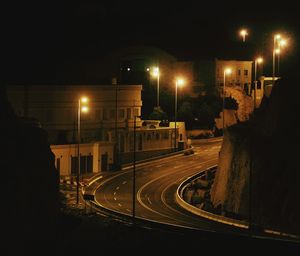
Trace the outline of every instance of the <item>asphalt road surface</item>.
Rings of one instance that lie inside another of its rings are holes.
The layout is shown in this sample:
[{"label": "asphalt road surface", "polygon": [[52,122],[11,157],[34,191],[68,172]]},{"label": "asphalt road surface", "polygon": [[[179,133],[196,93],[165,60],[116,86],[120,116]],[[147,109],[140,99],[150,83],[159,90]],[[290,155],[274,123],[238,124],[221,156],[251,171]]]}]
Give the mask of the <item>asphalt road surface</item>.
[{"label": "asphalt road surface", "polygon": [[[188,177],[217,164],[219,151],[221,146],[221,139],[212,139],[198,144],[194,144],[194,154],[186,155],[181,154],[137,165],[135,171],[136,184],[135,189],[136,194],[135,201],[135,215],[136,217],[161,223],[173,225],[192,229],[196,229],[220,232],[234,232],[245,231],[224,224],[213,222],[195,215],[180,207],[175,200],[175,194],[178,187],[182,181]],[[95,201],[103,207],[129,216],[133,216],[133,171],[131,167],[127,169],[112,175],[107,176],[99,180],[96,185],[95,196]]]}]

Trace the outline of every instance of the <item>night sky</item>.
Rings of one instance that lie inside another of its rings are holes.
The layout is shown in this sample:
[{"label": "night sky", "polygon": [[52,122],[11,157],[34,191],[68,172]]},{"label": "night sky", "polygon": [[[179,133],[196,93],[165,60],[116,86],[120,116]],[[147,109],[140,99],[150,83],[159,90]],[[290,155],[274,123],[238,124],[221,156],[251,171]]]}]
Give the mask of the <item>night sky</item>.
[{"label": "night sky", "polygon": [[[8,81],[33,81],[37,76],[42,80],[55,79],[56,67],[68,62],[79,63],[99,59],[119,48],[136,45],[141,45],[158,47],[168,52],[181,60],[212,59],[216,57],[239,57],[244,48],[253,55],[262,53],[270,62],[273,32],[284,31],[291,39],[291,44],[286,54],[291,58],[295,58],[298,42],[300,22],[298,17],[296,3],[292,4],[286,2],[269,4],[264,1],[235,2],[221,1],[190,1],[110,1],[106,4],[101,1],[82,1],[83,3],[68,1],[20,1],[21,3],[10,1],[4,12],[4,32],[3,60],[5,65],[4,80]],[[242,27],[249,28],[249,34],[244,45],[237,31]]]}]

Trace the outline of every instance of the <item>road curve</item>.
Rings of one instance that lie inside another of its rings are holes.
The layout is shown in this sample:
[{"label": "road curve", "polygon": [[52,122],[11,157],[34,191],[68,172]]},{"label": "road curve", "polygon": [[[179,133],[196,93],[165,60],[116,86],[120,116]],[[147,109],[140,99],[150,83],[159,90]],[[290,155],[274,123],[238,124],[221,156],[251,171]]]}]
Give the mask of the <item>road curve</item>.
[{"label": "road curve", "polygon": [[[217,164],[221,141],[214,139],[195,145],[195,153],[191,155],[184,155],[182,154],[164,158],[141,164],[136,166],[136,194],[135,215],[136,217],[161,223],[193,229],[207,230],[218,232],[246,232],[243,230],[220,223],[213,222],[195,215],[182,208],[176,203],[175,196],[176,191],[181,182],[186,178]],[[107,177],[98,181],[94,190],[96,203],[107,209],[130,216],[132,216],[132,209],[133,202],[132,198],[133,184],[133,172],[132,167],[118,173],[110,175]]]}]

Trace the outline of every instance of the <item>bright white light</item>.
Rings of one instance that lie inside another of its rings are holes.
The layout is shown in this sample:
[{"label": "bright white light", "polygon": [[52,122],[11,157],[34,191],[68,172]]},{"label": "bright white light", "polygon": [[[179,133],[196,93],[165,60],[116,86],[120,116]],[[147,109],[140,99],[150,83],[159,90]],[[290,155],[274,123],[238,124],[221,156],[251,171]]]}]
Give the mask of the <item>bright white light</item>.
[{"label": "bright white light", "polygon": [[242,29],[240,32],[241,37],[242,36],[244,36],[248,35],[248,33],[246,29]]},{"label": "bright white light", "polygon": [[159,70],[159,68],[158,67],[154,67],[153,69],[152,76],[157,77],[160,75]]},{"label": "bright white light", "polygon": [[81,100],[82,103],[87,103],[88,102],[88,98],[86,97],[82,97]]},{"label": "bright white light", "polygon": [[226,68],[224,71],[224,73],[228,75],[232,73],[232,72],[231,68]]},{"label": "bright white light", "polygon": [[185,81],[183,81],[185,80],[181,78],[177,78],[176,81],[176,85],[180,87],[183,86]]},{"label": "bright white light", "polygon": [[85,112],[89,112],[87,111],[89,110],[87,106],[83,106],[81,109],[81,111],[85,113]]},{"label": "bright white light", "polygon": [[262,63],[263,61],[263,59],[264,58],[260,57],[256,59],[257,64],[258,63]]},{"label": "bright white light", "polygon": [[279,42],[279,45],[282,46],[286,46],[287,45],[287,41],[283,39],[282,38]]}]

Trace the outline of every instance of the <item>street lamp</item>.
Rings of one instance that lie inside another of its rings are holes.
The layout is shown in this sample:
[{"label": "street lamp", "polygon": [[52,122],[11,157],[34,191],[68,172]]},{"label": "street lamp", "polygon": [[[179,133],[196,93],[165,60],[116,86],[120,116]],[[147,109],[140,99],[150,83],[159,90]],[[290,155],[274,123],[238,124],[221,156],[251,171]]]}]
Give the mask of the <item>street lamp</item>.
[{"label": "street lamp", "polygon": [[242,35],[243,41],[244,42],[245,42],[245,38],[248,34],[247,30],[246,29],[242,29],[240,32],[241,37]]},{"label": "street lamp", "polygon": [[257,64],[259,64],[263,62],[263,58],[261,57],[259,57],[255,59],[254,66],[254,110],[256,107],[256,101],[257,85]]},{"label": "street lamp", "polygon": [[275,79],[275,58],[276,50],[278,53],[278,43],[281,38],[281,35],[280,34],[276,34],[275,36],[274,34],[273,41],[273,46],[272,67],[273,65],[272,70],[272,85],[274,85]]},{"label": "street lamp", "polygon": [[78,131],[77,138],[77,149],[78,161],[78,165],[76,179],[76,184],[77,182],[76,189],[76,202],[78,205],[79,201],[79,186],[80,168],[80,151],[81,133],[81,129],[80,131],[81,125],[81,112],[85,113],[88,112],[88,108],[85,104],[89,103],[88,102],[88,98],[86,97],[82,97],[78,99],[78,126],[77,133]]},{"label": "street lamp", "polygon": [[159,67],[153,67],[153,70],[151,74],[153,77],[157,77],[157,107],[159,107],[159,86],[160,76],[160,72]]},{"label": "street lamp", "polygon": [[277,53],[278,59],[278,71],[277,69],[278,74],[277,74],[279,77],[280,60],[280,56],[281,50],[282,47],[286,46],[287,43],[286,40],[282,39],[278,42],[278,47],[275,51],[276,55]]},{"label": "street lamp", "polygon": [[228,75],[232,73],[232,70],[230,68],[226,68],[224,69],[223,84],[223,131],[224,133],[225,123],[225,91],[226,79],[226,75]]},{"label": "street lamp", "polygon": [[135,224],[135,206],[136,194],[135,190],[136,186],[136,118],[140,118],[142,116],[138,116],[134,115],[134,126],[133,147],[133,179],[132,196],[132,212],[133,224]]},{"label": "street lamp", "polygon": [[174,151],[176,151],[177,147],[177,128],[176,130],[177,122],[177,94],[178,86],[180,86],[180,87],[184,85],[184,80],[181,78],[176,78],[175,89],[175,114],[174,112],[175,117],[174,134],[175,134],[174,141]]}]

